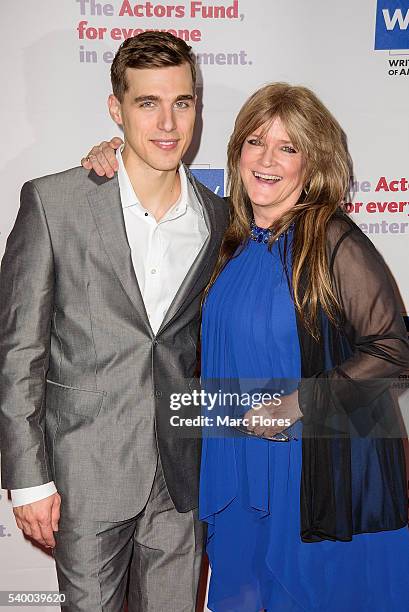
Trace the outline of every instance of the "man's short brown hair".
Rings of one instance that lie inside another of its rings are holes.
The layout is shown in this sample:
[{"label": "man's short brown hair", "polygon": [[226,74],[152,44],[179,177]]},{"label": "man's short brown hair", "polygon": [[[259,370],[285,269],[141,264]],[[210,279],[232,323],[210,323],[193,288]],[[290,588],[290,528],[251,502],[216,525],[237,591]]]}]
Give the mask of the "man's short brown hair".
[{"label": "man's short brown hair", "polygon": [[116,54],[111,67],[111,81],[114,95],[121,103],[128,88],[126,77],[126,68],[144,69],[159,68],[170,66],[178,66],[186,63],[190,65],[194,92],[196,83],[196,59],[191,47],[182,40],[169,33],[163,32],[151,32],[147,31],[126,40],[120,46]]}]

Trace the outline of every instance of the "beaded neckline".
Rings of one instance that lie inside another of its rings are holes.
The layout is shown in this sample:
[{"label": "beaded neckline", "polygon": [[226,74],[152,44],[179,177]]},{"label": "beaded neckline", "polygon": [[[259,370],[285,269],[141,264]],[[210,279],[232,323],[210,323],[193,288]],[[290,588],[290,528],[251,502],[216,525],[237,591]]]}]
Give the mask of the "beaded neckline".
[{"label": "beaded neckline", "polygon": [[255,242],[267,244],[273,234],[272,230],[268,228],[261,228],[255,224],[254,219],[250,223],[250,238]]},{"label": "beaded neckline", "polygon": [[[261,243],[268,244],[271,238],[274,234],[273,230],[269,228],[263,228],[256,225],[253,218],[250,223],[250,239],[256,242]],[[289,227],[284,233],[280,234],[279,239],[281,239],[289,234],[294,228],[294,222]]]}]

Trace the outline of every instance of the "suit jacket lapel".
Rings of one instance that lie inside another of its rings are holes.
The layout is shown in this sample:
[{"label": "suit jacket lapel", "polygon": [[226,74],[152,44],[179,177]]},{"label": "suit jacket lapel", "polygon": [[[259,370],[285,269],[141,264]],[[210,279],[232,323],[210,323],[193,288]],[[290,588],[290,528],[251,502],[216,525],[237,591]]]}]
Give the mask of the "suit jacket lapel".
[{"label": "suit jacket lapel", "polygon": [[125,292],[140,316],[141,321],[151,336],[153,335],[149,322],[141,293],[132,263],[131,252],[127,238],[117,176],[105,182],[87,194],[89,205],[110,262]]},{"label": "suit jacket lapel", "polygon": [[214,250],[218,247],[220,242],[217,238],[221,232],[217,227],[217,221],[214,209],[214,205],[198,187],[194,178],[188,170],[186,170],[188,178],[202,207],[205,221],[209,234],[204,244],[179,288],[166,314],[158,332],[158,334],[163,331],[177,314],[187,299],[189,295],[203,276],[208,266],[212,265]]}]

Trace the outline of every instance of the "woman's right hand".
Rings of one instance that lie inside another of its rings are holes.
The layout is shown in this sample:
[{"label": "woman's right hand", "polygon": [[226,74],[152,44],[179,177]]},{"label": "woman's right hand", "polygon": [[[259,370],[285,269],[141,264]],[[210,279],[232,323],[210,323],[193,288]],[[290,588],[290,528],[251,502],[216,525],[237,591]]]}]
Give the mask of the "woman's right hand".
[{"label": "woman's right hand", "polygon": [[88,170],[94,170],[98,176],[107,176],[108,178],[112,178],[118,169],[118,164],[115,153],[116,151],[123,143],[122,139],[118,137],[114,137],[109,141],[102,141],[100,144],[93,147],[86,157],[81,159],[81,165]]}]

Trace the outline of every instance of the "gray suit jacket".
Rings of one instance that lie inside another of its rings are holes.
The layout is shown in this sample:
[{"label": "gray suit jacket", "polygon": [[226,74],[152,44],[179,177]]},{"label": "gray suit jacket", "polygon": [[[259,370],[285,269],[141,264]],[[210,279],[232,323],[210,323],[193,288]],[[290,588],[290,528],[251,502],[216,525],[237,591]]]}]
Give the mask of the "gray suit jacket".
[{"label": "gray suit jacket", "polygon": [[[13,489],[38,485],[54,479],[63,500],[63,510],[78,517],[82,512],[95,519],[117,521],[137,514],[146,503],[153,480],[159,450],[168,490],[178,511],[185,512],[197,506],[200,441],[197,436],[170,426],[169,394],[190,391],[197,361],[201,294],[211,275],[228,219],[227,205],[188,173],[189,178],[203,207],[209,237],[182,284],[156,336],[151,330],[132,264],[124,223],[117,179],[101,179],[79,167],[65,172],[33,180],[23,185],[20,209],[3,257],[0,284],[0,414],[3,487]],[[192,416],[191,409],[186,409],[184,416]]]}]

